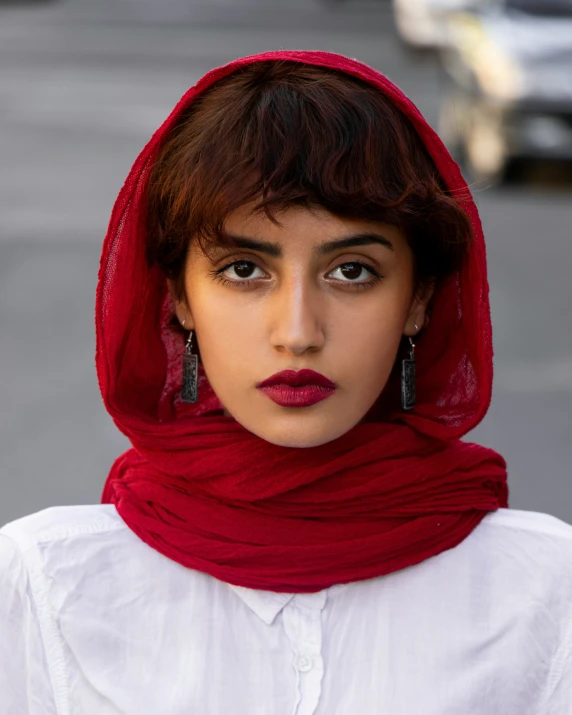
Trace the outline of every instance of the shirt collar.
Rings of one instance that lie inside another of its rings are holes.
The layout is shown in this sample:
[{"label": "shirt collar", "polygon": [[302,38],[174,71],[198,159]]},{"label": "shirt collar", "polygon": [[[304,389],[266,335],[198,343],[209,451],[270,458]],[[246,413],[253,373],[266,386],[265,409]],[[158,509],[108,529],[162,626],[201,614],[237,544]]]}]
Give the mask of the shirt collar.
[{"label": "shirt collar", "polygon": [[294,595],[290,593],[281,593],[269,591],[256,590],[244,587],[229,584],[230,587],[255,614],[268,625],[271,625],[282,609],[290,602]]}]

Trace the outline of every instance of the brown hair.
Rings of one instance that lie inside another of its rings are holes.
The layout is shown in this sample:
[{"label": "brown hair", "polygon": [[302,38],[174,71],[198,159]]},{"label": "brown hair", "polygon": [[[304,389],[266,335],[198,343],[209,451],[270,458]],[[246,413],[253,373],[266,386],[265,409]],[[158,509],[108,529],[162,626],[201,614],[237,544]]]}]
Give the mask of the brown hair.
[{"label": "brown hair", "polygon": [[158,264],[181,295],[183,269],[190,238],[197,238],[205,247],[209,241],[224,242],[223,225],[228,213],[250,202],[275,221],[275,212],[293,205],[320,206],[340,217],[386,222],[401,228],[413,252],[417,282],[440,281],[457,270],[472,241],[472,231],[469,219],[456,200],[449,194],[422,142],[407,118],[375,87],[337,71],[285,61],[263,61],[246,66],[213,85],[184,112],[160,150],[151,173],[148,190],[147,255],[150,265]]}]

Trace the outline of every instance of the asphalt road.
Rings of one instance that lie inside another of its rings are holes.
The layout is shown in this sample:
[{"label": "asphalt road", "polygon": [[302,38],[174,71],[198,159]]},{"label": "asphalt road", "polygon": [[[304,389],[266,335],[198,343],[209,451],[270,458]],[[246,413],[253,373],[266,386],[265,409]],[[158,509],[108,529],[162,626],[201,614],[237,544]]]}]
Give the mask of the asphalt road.
[{"label": "asphalt road", "polygon": [[[71,1],[64,3],[0,6],[0,360],[0,524],[49,505],[97,502],[111,461],[128,444],[116,430],[101,404],[94,371],[93,304],[99,251],[112,203],[136,154],[182,93],[210,68],[238,56],[280,47],[328,49],[356,57],[382,70],[412,98],[433,124],[436,120],[443,79],[433,58],[407,54],[395,38],[387,2],[310,3],[251,0],[247,8],[229,0],[198,6],[182,0]],[[541,178],[502,190],[477,190],[488,243],[495,346],[496,385],[490,413],[470,438],[502,451],[509,464],[511,507],[548,512],[572,523],[572,280],[572,189],[569,183]]]}]

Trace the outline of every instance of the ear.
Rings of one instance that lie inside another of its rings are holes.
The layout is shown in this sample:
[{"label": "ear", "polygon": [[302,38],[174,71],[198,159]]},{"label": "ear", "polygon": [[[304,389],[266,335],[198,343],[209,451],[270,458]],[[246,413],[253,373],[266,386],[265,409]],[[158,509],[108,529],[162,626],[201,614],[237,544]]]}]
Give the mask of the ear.
[{"label": "ear", "polygon": [[167,279],[167,286],[175,307],[176,316],[179,322],[186,330],[190,330],[194,329],[194,321],[192,316],[192,312],[185,293],[181,296],[177,291],[175,283],[172,279]]},{"label": "ear", "polygon": [[412,337],[418,334],[425,325],[428,305],[434,295],[435,287],[435,281],[431,278],[419,285],[413,298],[403,333],[406,336]]}]

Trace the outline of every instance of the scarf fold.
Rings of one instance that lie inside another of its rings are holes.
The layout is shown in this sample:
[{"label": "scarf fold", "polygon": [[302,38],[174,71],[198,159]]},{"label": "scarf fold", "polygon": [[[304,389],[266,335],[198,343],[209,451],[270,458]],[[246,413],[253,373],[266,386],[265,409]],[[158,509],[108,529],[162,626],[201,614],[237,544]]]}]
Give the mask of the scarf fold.
[{"label": "scarf fold", "polygon": [[[459,438],[479,423],[489,407],[492,382],[492,346],[484,240],[478,213],[460,172],[437,136],[406,97],[380,73],[353,60],[329,53],[284,51],[244,58],[209,73],[187,92],[138,157],[115,204],[102,253],[96,304],[97,370],[104,402],[114,421],[134,446],[113,464],[101,501],[114,504],[127,525],[147,544],[176,562],[239,586],[285,592],[312,592],[337,584],[377,577],[411,566],[457,545],[467,537],[489,511],[507,506],[508,491],[504,459],[490,449],[464,442]],[[222,416],[222,408],[202,371],[197,405],[180,404],[182,337],[169,326],[173,310],[164,278],[157,267],[148,269],[145,259],[145,209],[146,181],[157,150],[179,116],[207,87],[245,64],[268,59],[297,61],[343,71],[377,86],[409,117],[449,188],[460,199],[473,224],[475,242],[462,270],[442,286],[434,298],[432,320],[418,343],[417,407],[410,413],[397,414],[387,421],[362,423],[337,440],[316,448],[296,449],[275,446],[248,432],[231,418]]]}]

